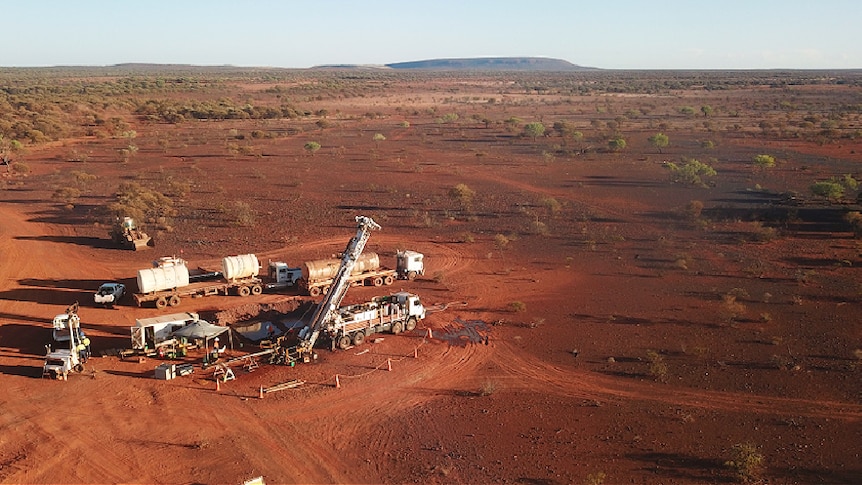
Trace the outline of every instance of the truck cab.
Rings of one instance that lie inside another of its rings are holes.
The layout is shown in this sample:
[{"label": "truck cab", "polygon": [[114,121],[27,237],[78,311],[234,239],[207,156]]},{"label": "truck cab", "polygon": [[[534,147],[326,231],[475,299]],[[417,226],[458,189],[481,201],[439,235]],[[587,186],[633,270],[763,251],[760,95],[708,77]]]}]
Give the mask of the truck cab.
[{"label": "truck cab", "polygon": [[396,255],[398,278],[412,280],[420,275],[424,275],[425,271],[424,264],[424,254],[410,250],[405,250],[403,251],[398,251]]},{"label": "truck cab", "polygon": [[271,286],[278,287],[282,287],[295,286],[297,282],[302,276],[302,269],[289,267],[287,263],[270,261],[269,266],[268,278]]}]

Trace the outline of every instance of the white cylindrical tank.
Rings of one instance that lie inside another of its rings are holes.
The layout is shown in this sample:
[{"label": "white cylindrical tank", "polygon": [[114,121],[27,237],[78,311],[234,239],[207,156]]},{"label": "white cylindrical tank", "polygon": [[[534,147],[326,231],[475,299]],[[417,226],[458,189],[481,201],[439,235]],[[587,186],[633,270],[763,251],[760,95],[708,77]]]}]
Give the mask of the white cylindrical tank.
[{"label": "white cylindrical tank", "polygon": [[137,284],[140,293],[148,293],[187,286],[189,283],[189,274],[188,269],[184,260],[177,258],[162,258],[155,262],[153,268],[139,270],[137,276]]},{"label": "white cylindrical tank", "polygon": [[223,275],[225,279],[230,280],[245,278],[255,277],[259,274],[260,266],[258,259],[254,254],[243,254],[245,255],[228,256],[223,259]]},{"label": "white cylindrical tank", "polygon": [[[311,282],[333,278],[337,273],[341,263],[341,259],[325,259],[305,262],[302,267],[303,278],[307,281]],[[352,275],[355,275],[378,270],[380,266],[379,254],[372,252],[360,254],[352,270]]]}]

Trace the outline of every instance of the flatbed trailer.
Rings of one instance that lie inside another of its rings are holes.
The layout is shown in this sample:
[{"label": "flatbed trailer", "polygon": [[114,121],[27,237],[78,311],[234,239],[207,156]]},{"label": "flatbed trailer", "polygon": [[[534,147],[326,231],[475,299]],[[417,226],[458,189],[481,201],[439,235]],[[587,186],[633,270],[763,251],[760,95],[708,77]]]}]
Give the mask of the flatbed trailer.
[{"label": "flatbed trailer", "polygon": [[263,292],[264,284],[260,278],[252,277],[227,281],[208,281],[192,283],[182,287],[146,293],[135,293],[133,297],[137,305],[141,306],[145,303],[153,302],[157,308],[162,309],[170,306],[175,307],[181,304],[182,298],[190,297],[194,298],[207,296],[235,294],[242,297],[253,295],[259,295]]}]

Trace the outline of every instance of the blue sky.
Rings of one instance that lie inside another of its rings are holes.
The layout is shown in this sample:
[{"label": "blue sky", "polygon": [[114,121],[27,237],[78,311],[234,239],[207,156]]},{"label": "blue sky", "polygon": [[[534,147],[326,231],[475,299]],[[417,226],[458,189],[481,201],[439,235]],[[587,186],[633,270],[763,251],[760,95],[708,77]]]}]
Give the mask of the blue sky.
[{"label": "blue sky", "polygon": [[560,58],[579,65],[612,69],[746,69],[789,68],[807,69],[862,68],[862,0],[661,0],[643,1],[513,0],[359,1],[337,0],[254,0],[238,1],[216,0],[0,0],[0,66],[107,65],[130,62],[306,68],[324,64],[377,64],[439,58],[506,56],[538,56]]}]

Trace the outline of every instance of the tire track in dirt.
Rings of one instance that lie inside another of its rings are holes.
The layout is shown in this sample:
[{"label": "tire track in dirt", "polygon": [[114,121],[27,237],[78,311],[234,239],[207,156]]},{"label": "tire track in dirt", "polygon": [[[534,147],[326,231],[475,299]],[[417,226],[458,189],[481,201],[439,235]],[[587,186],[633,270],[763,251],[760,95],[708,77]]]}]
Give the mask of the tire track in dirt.
[{"label": "tire track in dirt", "polygon": [[628,381],[623,381],[589,372],[564,370],[520,355],[509,344],[504,344],[494,360],[509,375],[508,384],[514,387],[537,392],[550,392],[583,399],[609,400],[617,402],[630,401],[653,401],[675,406],[686,406],[696,408],[734,412],[741,411],[772,415],[789,415],[831,419],[853,422],[862,419],[862,405],[849,403],[777,397],[729,392],[663,387],[658,391],[656,384]]}]

